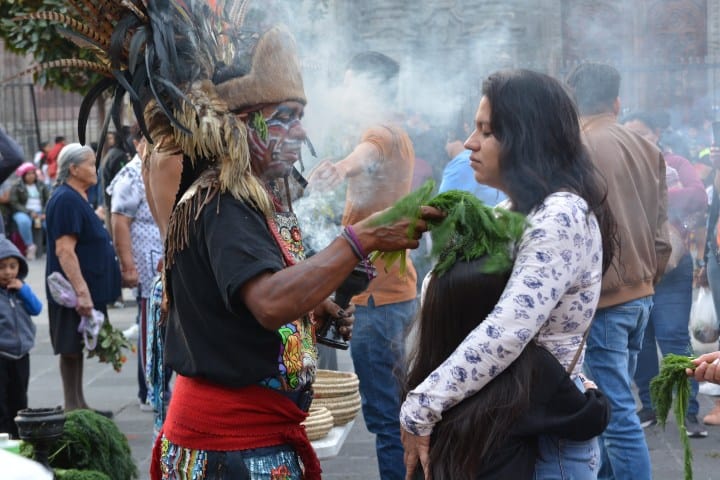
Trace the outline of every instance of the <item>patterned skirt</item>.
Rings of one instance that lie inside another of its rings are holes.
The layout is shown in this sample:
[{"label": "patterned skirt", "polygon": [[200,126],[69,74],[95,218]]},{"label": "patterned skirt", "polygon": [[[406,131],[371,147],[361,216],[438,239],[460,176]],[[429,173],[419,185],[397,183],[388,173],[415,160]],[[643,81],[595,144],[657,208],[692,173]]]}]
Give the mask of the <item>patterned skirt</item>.
[{"label": "patterned skirt", "polygon": [[239,451],[212,451],[194,450],[175,445],[164,436],[160,440],[161,455],[160,460],[160,466],[162,473],[162,480],[213,480],[217,479],[250,480],[302,480],[303,472],[297,455],[291,447],[285,446],[268,447]]}]

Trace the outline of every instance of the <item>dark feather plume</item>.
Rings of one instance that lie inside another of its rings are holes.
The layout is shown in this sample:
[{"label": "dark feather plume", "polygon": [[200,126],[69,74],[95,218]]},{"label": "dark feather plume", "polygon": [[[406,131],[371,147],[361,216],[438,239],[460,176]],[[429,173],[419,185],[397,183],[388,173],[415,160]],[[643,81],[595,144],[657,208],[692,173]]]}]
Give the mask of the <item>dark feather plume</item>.
[{"label": "dark feather plume", "polygon": [[79,110],[78,119],[78,132],[79,142],[84,145],[86,144],[86,128],[92,107],[102,94],[115,85],[114,79],[110,78],[103,78],[93,86],[83,99]]}]

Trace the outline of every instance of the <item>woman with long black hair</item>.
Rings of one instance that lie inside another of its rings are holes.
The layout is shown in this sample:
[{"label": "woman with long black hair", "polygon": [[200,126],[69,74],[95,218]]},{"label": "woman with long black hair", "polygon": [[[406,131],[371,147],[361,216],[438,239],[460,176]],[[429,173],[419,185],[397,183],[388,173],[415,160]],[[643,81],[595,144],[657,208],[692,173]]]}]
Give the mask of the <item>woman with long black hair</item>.
[{"label": "woman with long black hair", "polygon": [[[574,103],[561,83],[547,75],[527,70],[494,72],[483,84],[483,93],[475,118],[475,129],[464,145],[472,151],[470,162],[478,182],[497,188],[507,194],[512,210],[526,214],[529,223],[517,247],[514,267],[506,288],[491,313],[471,331],[447,359],[406,396],[400,415],[408,471],[412,472],[419,459],[427,472],[430,468],[428,453],[431,433],[446,411],[479,391],[513,363],[533,340],[548,350],[576,380],[581,370],[585,335],[597,307],[602,277],[613,256],[614,222],[606,201],[606,185],[591,161],[582,143],[578,116]],[[563,463],[569,450],[585,460],[575,462],[574,478],[596,478],[599,452],[596,441],[574,444],[549,435],[543,465],[538,463],[537,478],[543,478],[544,466]]]}]

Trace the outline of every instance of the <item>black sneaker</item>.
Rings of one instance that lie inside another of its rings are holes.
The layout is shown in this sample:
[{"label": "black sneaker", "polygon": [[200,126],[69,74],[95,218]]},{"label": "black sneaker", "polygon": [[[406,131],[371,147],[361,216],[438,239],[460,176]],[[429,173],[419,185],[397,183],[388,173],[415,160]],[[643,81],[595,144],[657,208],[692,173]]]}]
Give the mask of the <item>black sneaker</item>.
[{"label": "black sneaker", "polygon": [[657,420],[655,412],[651,409],[644,408],[637,413],[639,418],[641,427],[646,428],[657,424]]},{"label": "black sneaker", "polygon": [[708,432],[701,423],[700,424],[696,415],[688,415],[685,420],[685,426],[687,433],[688,437],[695,438],[703,438],[708,436]]}]

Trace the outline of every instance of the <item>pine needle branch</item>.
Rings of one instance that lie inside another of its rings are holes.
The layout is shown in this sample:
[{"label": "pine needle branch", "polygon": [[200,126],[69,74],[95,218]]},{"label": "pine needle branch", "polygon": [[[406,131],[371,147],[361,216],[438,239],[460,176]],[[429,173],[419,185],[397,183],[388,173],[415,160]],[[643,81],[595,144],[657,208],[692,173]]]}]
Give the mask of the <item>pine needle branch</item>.
[{"label": "pine needle branch", "polygon": [[[664,429],[671,406],[674,406],[674,414],[684,452],[684,480],[692,480],[692,453],[685,425],[691,391],[690,382],[685,369],[695,369],[696,366],[691,362],[692,358],[680,355],[668,354],[663,359],[659,374],[650,382],[650,390],[651,400],[659,423]],[[673,404],[673,393],[677,395]]]}]

